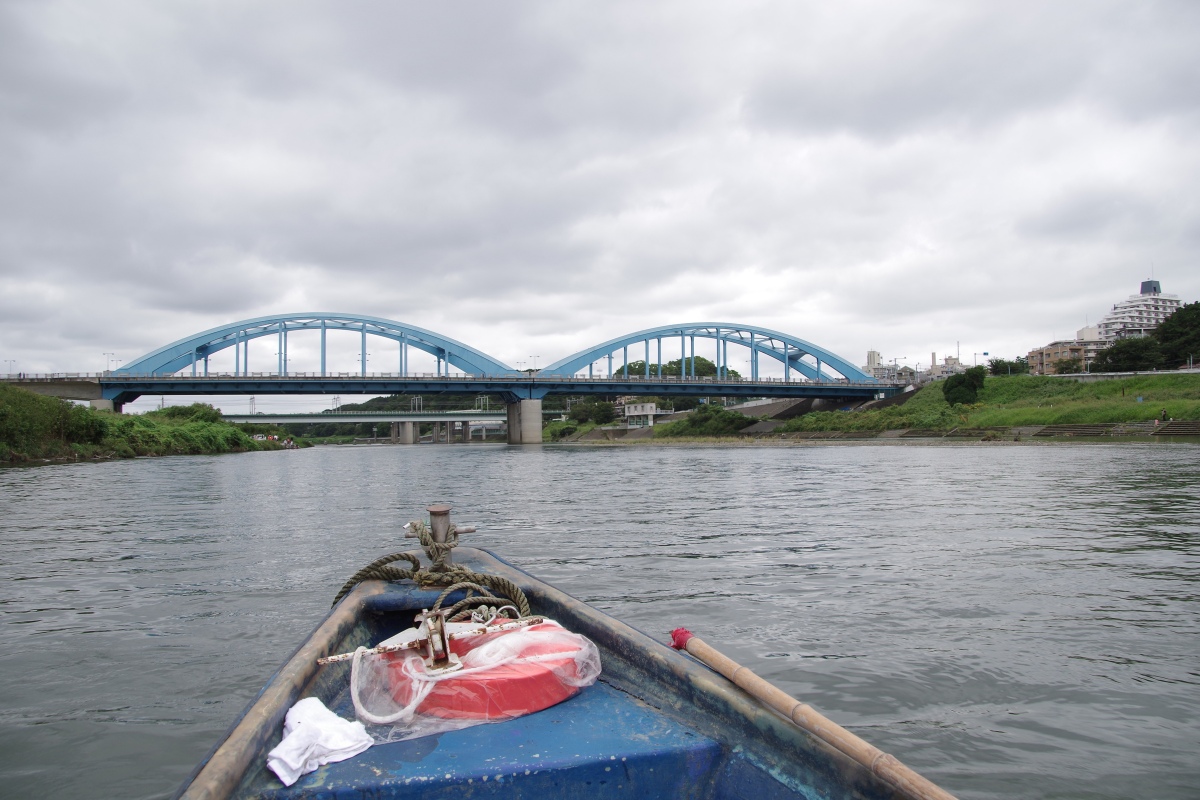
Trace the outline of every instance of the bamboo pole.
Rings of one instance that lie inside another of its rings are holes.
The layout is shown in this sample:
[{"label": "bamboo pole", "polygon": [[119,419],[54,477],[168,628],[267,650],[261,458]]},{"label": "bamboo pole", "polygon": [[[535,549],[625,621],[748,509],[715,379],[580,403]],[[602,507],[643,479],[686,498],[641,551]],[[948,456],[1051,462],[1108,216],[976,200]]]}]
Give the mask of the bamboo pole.
[{"label": "bamboo pole", "polygon": [[914,800],[956,800],[953,796],[906,766],[894,757],[882,751],[828,719],[811,707],[797,700],[704,642],[684,627],[672,631],[671,647],[684,650],[792,722],[866,767],[869,771]]}]

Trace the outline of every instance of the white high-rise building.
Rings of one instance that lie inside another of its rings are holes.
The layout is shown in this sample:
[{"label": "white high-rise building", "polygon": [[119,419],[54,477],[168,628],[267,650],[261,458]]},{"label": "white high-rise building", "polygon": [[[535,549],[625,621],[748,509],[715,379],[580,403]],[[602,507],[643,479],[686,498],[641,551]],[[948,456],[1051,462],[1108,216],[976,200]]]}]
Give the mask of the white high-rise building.
[{"label": "white high-rise building", "polygon": [[1100,339],[1108,341],[1145,336],[1153,330],[1167,317],[1180,308],[1182,304],[1178,295],[1162,294],[1160,282],[1156,280],[1142,281],[1140,294],[1130,296],[1127,300],[1117,303],[1098,325]]}]

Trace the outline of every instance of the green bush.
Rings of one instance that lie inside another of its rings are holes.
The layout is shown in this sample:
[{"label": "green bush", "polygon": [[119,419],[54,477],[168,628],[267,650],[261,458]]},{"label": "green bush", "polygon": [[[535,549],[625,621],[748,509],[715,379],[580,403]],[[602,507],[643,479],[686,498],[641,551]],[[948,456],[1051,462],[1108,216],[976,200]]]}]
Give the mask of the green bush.
[{"label": "green bush", "polygon": [[185,406],[172,406],[146,412],[146,416],[179,422],[192,421],[215,423],[222,420],[221,412],[210,404],[195,403]]},{"label": "green bush", "polygon": [[986,371],[981,365],[967,369],[964,373],[951,376],[942,383],[943,396],[950,405],[968,405],[973,404],[977,401],[978,391],[983,388]]},{"label": "green bush", "polygon": [[655,427],[655,437],[706,436],[715,436],[735,434],[757,421],[740,413],[728,410],[721,406],[706,404],[700,406],[679,421]]},{"label": "green bush", "polygon": [[72,443],[92,444],[100,442],[107,432],[107,424],[103,417],[91,409],[56,398],[42,396],[14,386],[0,385],[0,441],[7,445],[10,452],[41,455],[49,446],[57,451]]},{"label": "green bush", "polygon": [[98,411],[55,398],[41,396],[17,387],[0,385],[0,460],[94,456],[126,457],[177,454],[221,453],[260,449],[276,449],[274,442],[256,442],[243,431],[221,419],[220,412],[210,405],[200,404],[167,408],[141,415],[121,415]]}]

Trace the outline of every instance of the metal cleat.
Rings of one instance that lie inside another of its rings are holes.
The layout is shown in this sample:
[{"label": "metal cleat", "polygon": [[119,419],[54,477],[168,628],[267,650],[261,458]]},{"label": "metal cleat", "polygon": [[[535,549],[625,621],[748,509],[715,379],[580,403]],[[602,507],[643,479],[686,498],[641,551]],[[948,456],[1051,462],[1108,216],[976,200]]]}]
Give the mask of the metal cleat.
[{"label": "metal cleat", "polygon": [[433,612],[424,610],[415,619],[423,628],[426,651],[426,656],[424,660],[426,671],[430,673],[444,673],[457,671],[463,668],[461,661],[450,651],[449,638],[446,628],[446,614],[449,609],[440,609]]}]

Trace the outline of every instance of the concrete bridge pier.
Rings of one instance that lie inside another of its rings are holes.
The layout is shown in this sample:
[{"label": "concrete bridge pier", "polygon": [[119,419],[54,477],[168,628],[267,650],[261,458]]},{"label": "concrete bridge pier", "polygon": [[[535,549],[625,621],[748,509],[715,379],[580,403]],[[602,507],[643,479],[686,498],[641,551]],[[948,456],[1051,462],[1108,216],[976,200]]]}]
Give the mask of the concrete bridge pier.
[{"label": "concrete bridge pier", "polygon": [[392,422],[390,434],[392,443],[410,445],[416,443],[414,432],[414,423],[410,422]]},{"label": "concrete bridge pier", "polygon": [[102,398],[90,400],[90,407],[96,410],[120,413],[121,407],[113,402],[112,400]]},{"label": "concrete bridge pier", "polygon": [[508,421],[508,444],[540,444],[542,440],[542,399],[523,399],[507,403]]}]

